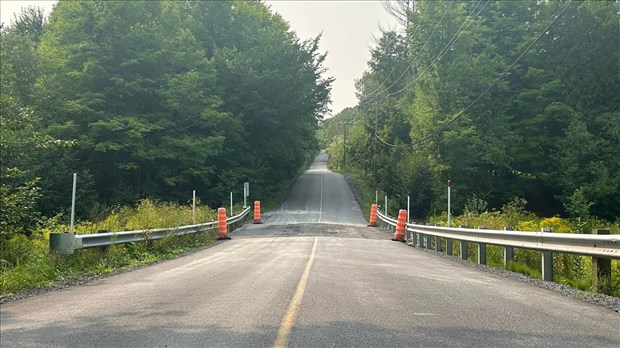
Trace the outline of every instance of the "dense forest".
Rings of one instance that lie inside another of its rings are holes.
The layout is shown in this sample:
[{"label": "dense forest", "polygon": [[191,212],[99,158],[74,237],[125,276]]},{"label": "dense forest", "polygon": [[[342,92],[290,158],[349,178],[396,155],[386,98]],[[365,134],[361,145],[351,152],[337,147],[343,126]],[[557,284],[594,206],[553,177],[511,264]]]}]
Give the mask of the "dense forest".
[{"label": "dense forest", "polygon": [[3,235],[26,231],[44,217],[70,208],[72,173],[78,173],[77,214],[84,217],[103,206],[134,204],[145,198],[167,201],[187,202],[195,189],[203,202],[216,206],[226,201],[229,191],[236,191],[240,198],[244,180],[251,183],[253,197],[261,197],[281,183],[289,181],[319,147],[316,135],[319,121],[327,110],[332,79],[325,76],[324,55],[318,51],[319,37],[305,41],[300,40],[283,19],[259,1],[155,1],[60,1],[48,17],[38,8],[23,9],[13,22],[1,28],[1,193],[0,222]]},{"label": "dense forest", "polygon": [[[347,170],[358,171],[373,186],[395,199],[400,207],[406,206],[407,193],[412,196],[412,209],[419,218],[446,211],[447,181],[451,179],[453,208],[461,214],[469,201],[489,209],[498,209],[515,198],[527,200],[527,209],[546,216],[596,217],[615,220],[620,216],[620,31],[618,19],[620,4],[616,1],[418,1],[402,0],[385,4],[403,22],[404,31],[384,31],[372,51],[367,71],[356,83],[359,105],[345,110],[323,124],[321,139],[331,156],[331,167],[340,168],[345,158]],[[344,123],[348,123],[346,146],[344,142]]]}]

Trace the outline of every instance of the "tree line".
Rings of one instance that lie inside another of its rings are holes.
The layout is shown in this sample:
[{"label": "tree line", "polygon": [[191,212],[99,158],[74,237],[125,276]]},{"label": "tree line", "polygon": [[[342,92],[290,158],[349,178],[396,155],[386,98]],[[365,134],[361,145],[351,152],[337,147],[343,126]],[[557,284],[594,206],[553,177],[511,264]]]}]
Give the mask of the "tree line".
[{"label": "tree line", "polygon": [[[402,21],[405,31],[384,31],[372,50],[367,70],[356,83],[359,104],[324,122],[321,140],[332,156],[331,165],[340,167],[346,150],[346,166],[358,170],[372,183],[376,177],[377,189],[398,200],[399,206],[404,206],[407,193],[411,195],[413,211],[418,218],[446,211],[447,180],[453,181],[453,210],[463,212],[468,201],[484,202],[491,209],[498,209],[515,197],[526,198],[528,209],[542,215],[566,215],[582,218],[593,216],[614,220],[620,216],[620,36],[617,17],[618,1],[585,2],[563,1],[400,1],[389,3],[389,10]],[[345,151],[343,145],[344,122],[350,122]]]},{"label": "tree line", "polygon": [[78,173],[78,216],[85,216],[103,206],[133,204],[144,198],[184,202],[191,198],[192,189],[198,191],[203,203],[218,205],[226,201],[229,191],[239,191],[244,181],[251,181],[253,197],[264,196],[281,183],[291,179],[312,153],[318,149],[317,122],[327,110],[332,79],[325,76],[324,55],[318,49],[319,37],[304,41],[299,39],[284,19],[260,1],[114,1],[59,1],[48,18],[37,8],[23,9],[13,22],[1,28],[1,149],[2,233],[26,231],[44,216],[49,216],[69,208],[72,172]]}]

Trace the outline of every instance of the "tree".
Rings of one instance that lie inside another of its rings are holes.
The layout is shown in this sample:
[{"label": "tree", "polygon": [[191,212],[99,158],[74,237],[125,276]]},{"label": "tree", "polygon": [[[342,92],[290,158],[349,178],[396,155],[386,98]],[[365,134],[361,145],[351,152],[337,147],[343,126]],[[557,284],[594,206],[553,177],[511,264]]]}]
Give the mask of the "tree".
[{"label": "tree", "polygon": [[[324,76],[323,62],[326,57],[318,51],[319,37],[302,43],[282,19],[260,2],[104,2],[97,1],[62,2],[54,8],[37,49],[39,76],[34,80],[35,106],[42,116],[41,124],[45,134],[64,140],[75,140],[75,146],[69,150],[55,151],[48,155],[53,162],[37,166],[44,193],[43,206],[48,214],[62,204],[65,178],[73,172],[81,173],[80,187],[88,189],[101,204],[130,204],[144,197],[159,199],[185,201],[193,188],[207,197],[206,202],[217,206],[244,181],[251,181],[259,194],[292,177],[318,144],[315,135],[318,121],[327,109],[331,79]],[[88,212],[91,201],[84,204],[82,214]]]},{"label": "tree", "polygon": [[[422,190],[419,211],[429,212],[443,209],[445,181],[451,179],[455,184],[454,211],[463,210],[468,197],[475,195],[488,202],[490,208],[498,209],[514,196],[526,197],[529,208],[542,215],[565,214],[563,207],[611,219],[619,215],[617,200],[619,191],[617,173],[620,143],[616,127],[620,102],[620,72],[617,68],[620,50],[607,43],[618,41],[617,23],[614,19],[617,5],[611,2],[542,2],[533,0],[524,2],[416,1],[410,11],[406,1],[390,3],[388,8],[404,16],[410,25],[404,37],[386,32],[372,51],[368,69],[356,84],[360,101],[356,109],[361,112],[366,135],[374,139],[376,114],[377,122],[378,149],[376,160],[379,186],[393,196]],[[368,150],[369,146],[360,141],[348,147],[348,154]],[[356,166],[366,171],[372,165],[372,156],[368,156]],[[391,54],[402,50],[407,47],[405,54]],[[403,67],[393,63],[396,56]]]}]

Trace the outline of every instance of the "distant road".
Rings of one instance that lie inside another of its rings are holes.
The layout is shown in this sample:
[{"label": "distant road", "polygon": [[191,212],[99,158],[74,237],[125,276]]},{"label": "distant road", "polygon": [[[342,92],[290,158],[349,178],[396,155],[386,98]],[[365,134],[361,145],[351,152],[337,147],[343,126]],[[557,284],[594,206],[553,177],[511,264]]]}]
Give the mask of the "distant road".
[{"label": "distant road", "polygon": [[194,254],[79,286],[5,304],[0,307],[1,347],[99,346],[104,347],[266,347],[277,346],[308,347],[434,347],[458,346],[483,347],[620,347],[620,315],[610,310],[569,298],[532,285],[478,270],[446,258],[392,241],[386,230],[367,228],[342,177],[321,167],[325,158],[322,154],[309,172],[300,177],[288,200],[262,225],[250,225],[231,234],[233,239]]},{"label": "distant road", "polygon": [[344,178],[341,174],[330,172],[327,168],[328,154],[322,152],[314,161],[308,171],[299,177],[283,205],[265,220],[267,224],[314,223],[340,223],[365,225],[366,222],[355,199]]}]

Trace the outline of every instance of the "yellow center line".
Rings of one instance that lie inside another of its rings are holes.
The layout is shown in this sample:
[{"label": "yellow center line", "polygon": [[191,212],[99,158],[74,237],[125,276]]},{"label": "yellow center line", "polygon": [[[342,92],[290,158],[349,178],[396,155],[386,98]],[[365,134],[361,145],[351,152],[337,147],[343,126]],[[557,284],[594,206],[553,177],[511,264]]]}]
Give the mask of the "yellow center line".
[{"label": "yellow center line", "polygon": [[286,312],[281,322],[278,332],[277,338],[273,346],[275,348],[282,348],[287,347],[289,342],[291,331],[296,319],[300,304],[303,298],[309,277],[311,268],[315,257],[318,241],[318,237],[315,238],[311,253],[301,278],[298,284],[295,292],[290,302]]}]

